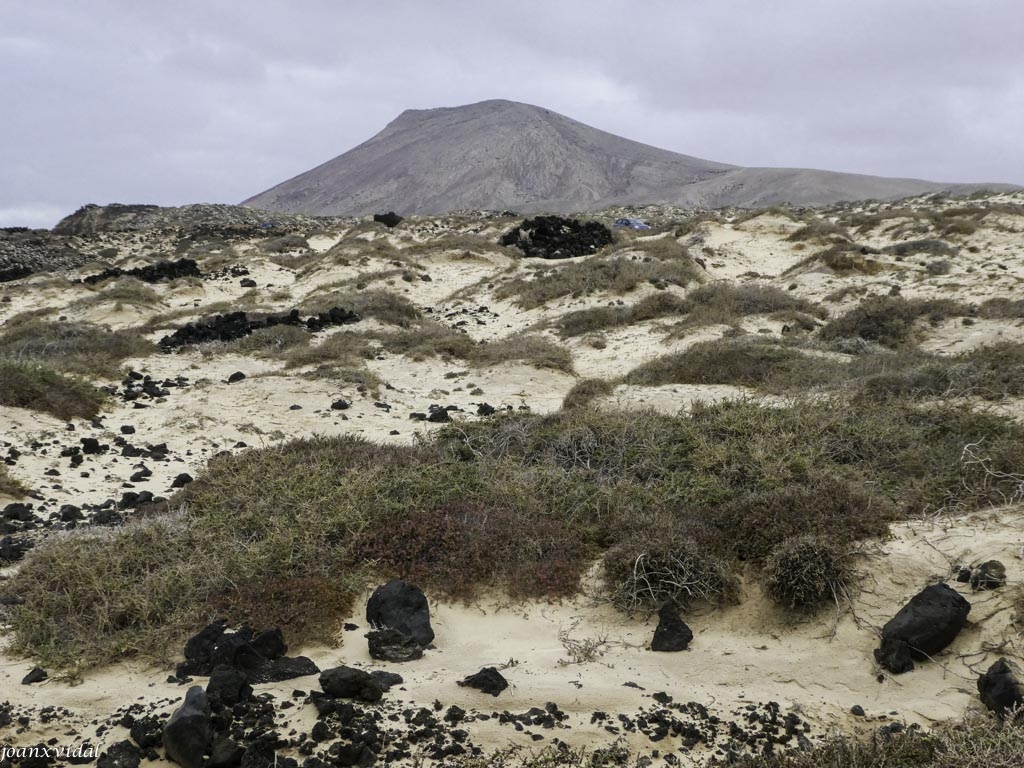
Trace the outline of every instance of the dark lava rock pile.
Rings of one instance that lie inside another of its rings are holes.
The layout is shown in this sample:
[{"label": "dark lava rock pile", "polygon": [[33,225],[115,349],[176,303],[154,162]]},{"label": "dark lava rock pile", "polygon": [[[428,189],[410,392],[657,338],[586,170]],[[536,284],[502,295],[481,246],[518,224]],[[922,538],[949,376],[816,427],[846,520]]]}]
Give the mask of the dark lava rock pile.
[{"label": "dark lava rock pile", "polygon": [[582,223],[574,219],[568,219],[557,216],[537,216],[536,218],[524,220],[519,226],[502,236],[500,243],[505,246],[517,246],[526,256],[550,259],[562,259],[592,254],[613,242],[613,235],[607,227],[596,221]]},{"label": "dark lava rock pile", "polygon": [[376,222],[383,223],[387,228],[392,228],[398,225],[404,219],[393,211],[388,212],[383,214],[374,214],[373,219]]},{"label": "dark lava rock pile", "polygon": [[110,268],[95,274],[73,282],[77,283],[94,284],[110,279],[122,277],[131,277],[147,283],[157,283],[185,277],[202,277],[196,261],[186,258],[175,261],[160,261],[153,264],[127,270],[116,267]]},{"label": "dark lava rock pile", "polygon": [[211,680],[208,693],[216,687],[217,691],[233,689],[227,698],[238,699],[241,691],[252,683],[278,682],[318,673],[318,667],[307,657],[286,657],[287,647],[280,629],[268,629],[258,632],[246,626],[235,632],[227,632],[225,620],[210,624],[187,642],[184,650],[185,660],[176,667],[176,678],[187,681],[191,676],[209,676]]},{"label": "dark lava rock pile", "polygon": [[332,326],[355,323],[362,319],[359,315],[351,311],[338,307],[333,307],[328,311],[303,319],[296,308],[285,314],[252,318],[242,311],[218,315],[201,321],[189,323],[159,341],[160,346],[166,350],[185,346],[217,341],[227,342],[243,338],[260,329],[283,325],[304,327],[313,333]]},{"label": "dark lava rock pile", "polygon": [[71,247],[60,237],[55,237],[45,230],[35,230],[19,227],[0,228],[0,283],[11,281],[25,277],[37,271],[73,269],[89,262],[92,257]]}]

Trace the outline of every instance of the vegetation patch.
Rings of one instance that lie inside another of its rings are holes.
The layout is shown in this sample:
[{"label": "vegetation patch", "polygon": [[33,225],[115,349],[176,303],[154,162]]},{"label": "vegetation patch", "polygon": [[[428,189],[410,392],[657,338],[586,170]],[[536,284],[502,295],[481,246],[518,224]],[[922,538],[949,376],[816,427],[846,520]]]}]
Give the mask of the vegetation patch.
[{"label": "vegetation patch", "polygon": [[[469,597],[491,587],[522,597],[569,595],[578,590],[580,576],[598,557],[604,560],[608,599],[626,607],[665,598],[681,603],[728,600],[739,563],[762,565],[783,542],[798,535],[819,535],[841,547],[865,537],[883,536],[890,521],[941,508],[978,508],[1016,491],[1024,465],[1020,449],[1024,429],[1008,420],[965,408],[818,400],[783,408],[764,408],[748,401],[695,406],[688,417],[576,409],[548,416],[515,414],[445,427],[415,446],[381,446],[350,436],[308,439],[213,459],[199,477],[170,502],[184,511],[101,532],[79,532],[40,543],[10,582],[9,591],[26,599],[11,615],[15,650],[38,655],[51,664],[98,663],[129,655],[159,655],[212,612],[236,621],[258,614],[262,623],[280,623],[288,636],[323,638],[348,611],[367,574],[413,577],[434,594]],[[961,461],[966,445],[981,445],[985,462]]]},{"label": "vegetation patch", "polygon": [[826,324],[820,331],[820,337],[826,341],[844,338],[858,338],[894,348],[910,343],[914,337],[915,325],[919,319],[925,317],[934,325],[949,317],[968,316],[975,312],[969,307],[951,299],[918,299],[910,300],[899,297],[872,297],[862,301],[859,306]]},{"label": "vegetation patch", "polygon": [[829,602],[840,604],[846,601],[854,575],[849,563],[850,553],[825,536],[800,536],[784,541],[775,548],[767,559],[762,572],[765,594],[780,606],[801,611],[812,611]]},{"label": "vegetation patch", "polygon": [[597,331],[618,327],[624,327],[638,323],[670,316],[689,313],[693,305],[685,299],[673,293],[659,292],[646,297],[635,304],[624,306],[613,306],[595,307],[569,312],[553,321],[562,338],[580,336]]},{"label": "vegetation patch", "polygon": [[362,317],[370,317],[388,324],[405,327],[421,319],[421,312],[405,296],[382,290],[371,290],[359,291],[343,289],[319,292],[303,301],[299,306],[300,313],[316,315],[335,306],[345,307]]},{"label": "vegetation patch", "polygon": [[808,222],[804,226],[787,237],[790,242],[800,242],[812,240],[833,242],[838,241],[848,241],[850,237],[848,230],[843,225],[816,218]]},{"label": "vegetation patch", "polygon": [[701,270],[689,257],[665,260],[650,257],[613,255],[597,257],[557,265],[553,268],[536,271],[530,279],[517,278],[500,286],[495,294],[498,299],[510,299],[523,309],[537,308],[553,300],[568,296],[579,298],[603,291],[613,294],[625,294],[643,284],[649,284],[662,288],[673,285],[682,287],[701,280]]},{"label": "vegetation patch", "polygon": [[26,486],[12,476],[4,465],[0,463],[0,496],[6,496],[14,498],[21,498],[28,494],[29,490]]},{"label": "vegetation patch", "polygon": [[739,339],[700,342],[681,352],[659,357],[632,370],[623,378],[626,383],[644,386],[656,386],[668,384],[726,384],[750,387],[759,387],[767,391],[779,392],[796,388],[805,389],[834,380],[836,363],[831,360],[810,356],[796,348],[769,343],[753,342]]},{"label": "vegetation patch", "polygon": [[776,313],[783,311],[794,311],[821,318],[827,315],[826,311],[820,306],[773,286],[758,283],[734,284],[722,281],[700,286],[686,294],[687,316],[674,330],[674,336],[680,336],[693,327],[721,324],[732,324],[744,316]]},{"label": "vegetation patch", "polygon": [[616,385],[614,381],[598,379],[583,379],[571,388],[563,400],[562,408],[567,410],[587,407],[597,398],[610,395],[614,392]]},{"label": "vegetation patch", "polygon": [[125,358],[152,355],[158,347],[133,330],[113,331],[93,324],[29,319],[19,323],[7,323],[0,337],[0,358],[21,363],[36,363],[64,372],[100,377],[117,378]]},{"label": "vegetation patch", "polygon": [[100,411],[106,399],[104,393],[85,381],[61,374],[51,369],[35,363],[26,363],[0,359],[0,405],[28,409],[49,414],[63,420],[94,418]]}]

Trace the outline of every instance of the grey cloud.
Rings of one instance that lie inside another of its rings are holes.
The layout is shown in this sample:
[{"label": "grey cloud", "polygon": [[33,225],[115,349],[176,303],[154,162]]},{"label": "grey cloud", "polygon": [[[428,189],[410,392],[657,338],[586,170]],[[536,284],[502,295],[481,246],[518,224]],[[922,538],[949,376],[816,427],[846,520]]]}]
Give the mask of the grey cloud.
[{"label": "grey cloud", "polygon": [[1024,162],[1016,130],[1024,116],[1024,49],[1019,43],[1024,7],[1008,0],[980,3],[862,0],[677,2],[525,2],[472,5],[460,2],[337,3],[330,0],[160,3],[56,1],[8,8],[0,40],[0,86],[8,104],[0,135],[6,159],[0,166],[0,224],[50,223],[85,202],[234,202],[338,155],[374,134],[404,109],[449,106],[499,97],[534,103],[630,138],[705,158],[746,165],[788,165],[943,180],[1024,182]]}]

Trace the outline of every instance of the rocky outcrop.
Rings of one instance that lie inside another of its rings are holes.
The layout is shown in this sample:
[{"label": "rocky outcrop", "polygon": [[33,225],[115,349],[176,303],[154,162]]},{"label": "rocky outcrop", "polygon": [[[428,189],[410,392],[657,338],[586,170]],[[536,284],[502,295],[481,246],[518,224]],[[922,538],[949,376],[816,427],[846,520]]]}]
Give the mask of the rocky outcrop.
[{"label": "rocky outcrop", "polygon": [[312,332],[318,331],[328,327],[356,323],[361,319],[358,314],[340,307],[335,307],[311,317],[302,318],[296,308],[285,314],[273,314],[260,317],[250,317],[244,310],[225,314],[219,314],[201,321],[189,323],[161,339],[159,343],[163,349],[168,350],[184,346],[200,344],[217,341],[226,342],[237,340],[245,337],[257,330],[283,325],[303,327]]},{"label": "rocky outcrop", "polygon": [[131,277],[147,283],[157,283],[185,277],[202,277],[196,261],[186,258],[175,261],[161,261],[138,268],[124,269],[114,267],[84,278],[80,282],[87,284],[96,284],[105,280],[123,277]]},{"label": "rocky outcrop", "polygon": [[0,283],[16,280],[41,271],[65,271],[79,267],[89,262],[93,257],[81,252],[67,242],[65,238],[57,237],[44,230],[33,230],[14,227],[0,229]]},{"label": "rocky outcrop", "polygon": [[556,216],[539,216],[535,218],[524,220],[520,225],[503,235],[500,241],[503,246],[514,246],[521,250],[525,256],[549,259],[563,259],[592,254],[615,241],[611,231],[601,223],[592,221],[582,223],[575,219],[568,219]]}]

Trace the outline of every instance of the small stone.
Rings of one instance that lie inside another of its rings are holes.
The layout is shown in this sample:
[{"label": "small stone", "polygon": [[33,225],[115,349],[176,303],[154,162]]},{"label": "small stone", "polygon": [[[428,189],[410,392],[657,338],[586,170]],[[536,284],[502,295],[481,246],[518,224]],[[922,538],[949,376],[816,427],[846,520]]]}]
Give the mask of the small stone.
[{"label": "small stone", "polygon": [[39,667],[34,667],[22,680],[22,685],[29,685],[44,681],[44,680],[48,679],[48,673],[43,669]]}]

